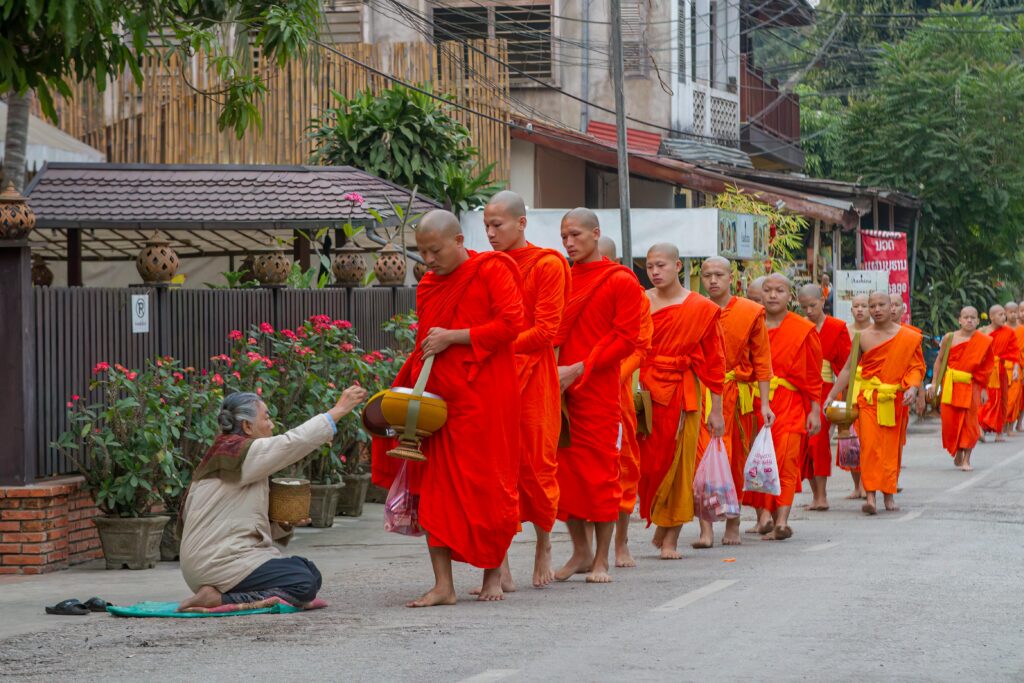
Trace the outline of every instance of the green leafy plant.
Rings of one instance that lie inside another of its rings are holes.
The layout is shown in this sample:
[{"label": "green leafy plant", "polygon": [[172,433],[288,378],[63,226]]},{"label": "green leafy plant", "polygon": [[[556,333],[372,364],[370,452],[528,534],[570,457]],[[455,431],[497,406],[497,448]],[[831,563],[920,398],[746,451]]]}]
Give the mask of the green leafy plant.
[{"label": "green leafy plant", "polygon": [[717,195],[713,204],[717,208],[733,212],[769,217],[773,228],[773,235],[769,244],[769,259],[767,265],[760,261],[749,261],[745,272],[754,277],[770,272],[785,272],[786,268],[793,263],[800,251],[808,224],[804,217],[784,211],[763,200],[756,194],[749,194],[734,186],[727,186],[726,191]]}]

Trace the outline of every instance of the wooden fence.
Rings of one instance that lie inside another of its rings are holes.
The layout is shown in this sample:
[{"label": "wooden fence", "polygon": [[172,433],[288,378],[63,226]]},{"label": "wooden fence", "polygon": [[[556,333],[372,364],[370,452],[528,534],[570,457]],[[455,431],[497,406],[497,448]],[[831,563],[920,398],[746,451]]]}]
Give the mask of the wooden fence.
[{"label": "wooden fence", "polygon": [[[129,74],[110,82],[102,93],[92,81],[72,84],[73,98],[56,102],[61,129],[106,154],[110,163],[195,163],[306,164],[311,150],[307,137],[310,120],[336,104],[332,90],[350,98],[370,87],[375,93],[390,86],[391,81],[324,49],[316,49],[305,62],[295,60],[281,68],[258,53],[254,58],[254,69],[264,77],[269,89],[258,105],[263,126],[262,134],[254,125],[239,140],[231,130],[220,131],[216,123],[223,107],[217,99],[197,93],[195,88],[215,93],[219,84],[202,52],[183,64],[176,52],[146,58],[142,66],[144,81],[141,88]],[[509,84],[505,43],[499,40],[468,41],[476,49],[465,49],[461,43],[435,45],[427,42],[335,45],[339,51],[405,82],[431,87],[435,93],[448,95],[457,106],[447,107],[451,115],[468,127],[483,164],[495,163],[494,180],[508,181],[510,168],[510,139],[505,121],[509,120]]]},{"label": "wooden fence", "polygon": [[[39,478],[72,472],[74,467],[49,446],[67,428],[66,403],[73,394],[87,396],[92,367],[102,361],[138,368],[157,355],[169,355],[197,368],[209,366],[209,358],[228,351],[227,333],[233,329],[247,330],[251,325],[267,321],[277,329],[294,327],[313,315],[324,314],[352,321],[365,349],[392,347],[394,340],[381,329],[381,324],[397,313],[405,313],[415,308],[415,287],[306,290],[274,289],[234,290],[177,290],[142,288],[41,288],[34,288],[35,321],[37,429],[36,434],[37,471]],[[130,307],[132,294],[148,294],[150,303],[150,333],[133,334]]]}]

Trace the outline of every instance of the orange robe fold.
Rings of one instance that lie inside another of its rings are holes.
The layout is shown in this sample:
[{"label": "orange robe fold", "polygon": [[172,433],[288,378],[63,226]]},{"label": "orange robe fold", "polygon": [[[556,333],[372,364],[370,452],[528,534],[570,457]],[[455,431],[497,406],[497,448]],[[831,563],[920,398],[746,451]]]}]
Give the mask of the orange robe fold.
[{"label": "orange robe fold", "polygon": [[1012,380],[1012,365],[1019,362],[1021,353],[1014,330],[1006,325],[990,332],[989,336],[993,339],[993,354],[997,360],[990,375],[987,388],[988,398],[985,404],[979,411],[979,420],[983,430],[1001,433],[1006,423],[1007,413],[1008,385]]},{"label": "orange robe fold", "polygon": [[[419,518],[431,546],[450,548],[453,559],[482,568],[499,567],[518,528],[519,412],[520,400],[513,343],[524,324],[520,273],[513,259],[500,252],[470,253],[470,258],[449,275],[426,274],[417,289],[419,328],[415,349],[399,371],[393,386],[413,387],[423,366],[421,344],[430,328],[469,329],[470,345],[452,345],[436,356],[425,390],[441,396],[447,402],[448,419],[441,429],[422,441],[426,463],[407,462],[410,492],[419,494]],[[390,488],[404,461],[385,455],[395,440],[374,438],[372,463],[373,483]]]},{"label": "orange robe fold", "polygon": [[598,262],[573,264],[571,295],[555,342],[559,349],[558,365],[569,366],[581,361],[585,364],[583,373],[564,394],[569,418],[571,446],[558,449],[559,519],[575,518],[596,522],[617,521],[621,497],[619,451],[621,434],[620,365],[638,346],[644,291],[632,271],[605,258]]},{"label": "orange robe fold", "polygon": [[678,526],[693,519],[692,483],[695,470],[700,421],[703,417],[701,384],[715,394],[722,394],[725,377],[725,356],[718,322],[721,312],[718,306],[697,293],[690,292],[682,303],[665,307],[652,314],[654,332],[650,352],[641,369],[640,384],[652,394],[652,433],[639,440],[641,473],[639,497],[642,517],[652,523],[665,527]]},{"label": "orange robe fold", "polygon": [[523,301],[526,327],[515,340],[514,346],[521,399],[520,418],[520,441],[521,453],[518,482],[520,521],[532,523],[547,531],[551,530],[556,519],[559,494],[557,479],[557,450],[560,426],[560,388],[553,344],[569,294],[570,282],[569,267],[565,258],[557,251],[530,246],[505,252],[517,263],[523,282]]},{"label": "orange robe fold", "polygon": [[[954,457],[957,451],[973,449],[979,440],[981,431],[978,420],[980,397],[993,367],[992,338],[982,333],[975,332],[967,341],[952,347],[949,351],[945,381],[950,383],[949,402],[943,400],[940,405],[943,447]],[[967,373],[971,375],[970,381],[953,381],[951,370]],[[936,390],[943,397],[944,378],[935,378]]]},{"label": "orange robe fold", "polygon": [[822,388],[822,356],[821,345],[814,324],[790,311],[778,326],[768,330],[772,356],[772,366],[777,385],[770,399],[770,406],[775,416],[775,422],[771,429],[781,487],[780,495],[772,496],[756,493],[744,493],[744,504],[773,510],[779,507],[791,506],[801,479],[801,470],[807,443],[806,421],[813,402],[820,401]]},{"label": "orange robe fold", "polygon": [[[744,406],[740,398],[740,391],[751,393],[760,381],[770,381],[772,376],[771,353],[763,306],[747,299],[734,296],[721,311],[719,323],[722,331],[726,366],[726,380],[723,387],[722,401],[725,430],[723,441],[728,454],[734,483],[738,496],[743,496],[743,468],[758,427],[760,409],[759,400],[755,399],[750,406]],[[698,464],[710,440],[710,433],[705,419],[702,423],[698,453]]]},{"label": "orange robe fold", "polygon": [[[858,401],[859,415],[857,426],[861,447],[861,480],[865,490],[893,494],[897,492],[900,459],[901,421],[903,406],[903,393],[908,387],[921,385],[925,370],[921,347],[921,335],[902,327],[893,338],[866,352],[861,357],[862,379]],[[889,410],[883,405],[892,402],[895,424],[890,426],[880,424],[880,413]],[[874,394],[868,396],[875,378],[882,384],[892,388],[891,397],[885,397],[886,387],[876,388]]]},{"label": "orange robe fold", "polygon": [[620,405],[622,413],[622,436],[619,456],[620,470],[620,484],[622,491],[619,511],[631,515],[636,506],[640,476],[640,457],[637,433],[638,421],[634,399],[633,376],[639,369],[650,350],[653,331],[649,300],[645,295],[642,300],[642,314],[638,346],[630,356],[622,362],[620,370]]},{"label": "orange robe fold", "polygon": [[[1021,414],[1024,409],[1024,372],[1022,372],[1020,377],[1016,383],[1017,384],[1016,401],[1010,412],[1009,422],[1014,423],[1020,419]],[[1021,356],[1018,362],[1024,369],[1024,324],[1019,324],[1014,330],[1017,340],[1018,347],[1021,351]]]},{"label": "orange robe fold", "polygon": [[803,479],[830,476],[833,457],[831,450],[830,425],[824,414],[825,406],[824,401],[834,384],[834,378],[838,376],[847,362],[852,346],[846,325],[842,320],[826,315],[818,334],[822,350],[823,362],[821,371],[822,377],[822,390],[819,400],[821,407],[820,415],[821,429],[815,436],[808,439],[807,457],[804,462]]}]

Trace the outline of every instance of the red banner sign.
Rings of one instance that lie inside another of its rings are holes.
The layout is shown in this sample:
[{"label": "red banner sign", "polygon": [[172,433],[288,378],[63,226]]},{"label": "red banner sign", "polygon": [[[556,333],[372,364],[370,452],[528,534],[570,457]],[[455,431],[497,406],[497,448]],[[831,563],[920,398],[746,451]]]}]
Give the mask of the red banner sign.
[{"label": "red banner sign", "polygon": [[910,305],[907,239],[907,233],[870,230],[862,230],[862,251],[863,257],[861,269],[866,270],[880,270],[889,272],[889,293],[902,295],[906,307],[902,323],[910,323]]}]

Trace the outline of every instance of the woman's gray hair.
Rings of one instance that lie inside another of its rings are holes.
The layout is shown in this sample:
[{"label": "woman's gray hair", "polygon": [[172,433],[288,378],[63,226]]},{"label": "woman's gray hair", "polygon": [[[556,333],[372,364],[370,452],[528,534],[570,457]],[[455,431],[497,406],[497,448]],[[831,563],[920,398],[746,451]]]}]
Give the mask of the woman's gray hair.
[{"label": "woman's gray hair", "polygon": [[258,418],[260,404],[262,400],[256,393],[248,392],[239,392],[228,395],[222,402],[217,420],[219,428],[223,434],[245,434],[241,422],[246,421],[254,425]]}]

